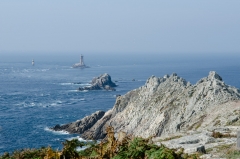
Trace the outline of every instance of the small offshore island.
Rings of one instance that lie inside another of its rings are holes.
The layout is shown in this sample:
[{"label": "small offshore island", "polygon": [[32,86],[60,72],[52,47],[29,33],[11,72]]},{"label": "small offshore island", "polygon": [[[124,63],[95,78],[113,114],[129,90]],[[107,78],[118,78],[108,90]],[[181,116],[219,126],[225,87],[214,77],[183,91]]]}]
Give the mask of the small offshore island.
[{"label": "small offshore island", "polygon": [[78,88],[79,91],[90,90],[102,90],[102,89],[110,91],[115,91],[115,88],[113,88],[117,86],[113,81],[112,83],[111,76],[109,74],[105,73],[106,74],[103,74],[98,77],[93,78],[92,82],[91,83],[90,82],[91,86],[81,87]]}]

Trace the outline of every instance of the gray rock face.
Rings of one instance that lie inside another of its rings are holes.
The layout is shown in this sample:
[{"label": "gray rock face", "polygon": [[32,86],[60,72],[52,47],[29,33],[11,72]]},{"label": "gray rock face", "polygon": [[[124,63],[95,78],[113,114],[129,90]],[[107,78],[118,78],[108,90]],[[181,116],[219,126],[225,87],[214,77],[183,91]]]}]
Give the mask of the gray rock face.
[{"label": "gray rock face", "polygon": [[62,125],[60,126],[59,124],[52,128],[53,130],[58,131],[64,130],[69,132],[70,133],[78,133],[80,134],[92,127],[96,122],[104,116],[105,112],[101,111],[98,111],[89,116],[87,116],[80,120],[78,120],[75,122],[70,123],[68,124]]},{"label": "gray rock face", "polygon": [[[186,133],[176,133],[172,136],[170,136],[174,134],[171,134],[169,135],[172,139],[164,141],[161,140],[165,138],[163,137],[158,137],[153,139],[155,144],[160,145],[162,144],[168,147],[173,149],[177,149],[184,148],[184,152],[187,153],[193,153],[200,152],[205,154],[206,152],[205,148],[206,149],[213,148],[217,146],[224,145],[230,145],[236,143],[236,137],[226,138],[216,138],[212,137],[212,132],[204,130],[205,131],[197,132],[193,132],[193,131]],[[174,137],[175,136],[179,136],[179,138],[174,138]]]},{"label": "gray rock face", "polygon": [[[222,126],[226,124],[230,116],[232,116],[233,111],[237,109],[239,105],[238,101],[240,98],[239,90],[224,83],[221,77],[216,72],[211,71],[207,77],[201,79],[194,85],[192,85],[175,73],[170,76],[166,75],[162,78],[158,78],[153,76],[148,79],[145,85],[137,89],[131,91],[124,95],[117,97],[114,107],[110,110],[91,128],[83,133],[81,137],[88,139],[100,139],[105,137],[105,128],[109,125],[113,126],[115,131],[118,132],[122,131],[135,136],[147,137],[152,136],[162,136],[178,132],[186,132],[190,130],[198,130],[210,128],[217,126]],[[228,110],[227,105],[230,105],[228,107],[233,109]]]},{"label": "gray rock face", "polygon": [[106,73],[102,75],[101,75],[98,77],[93,78],[92,83],[91,81],[91,86],[87,87],[80,87],[77,89],[81,91],[84,90],[98,90],[103,89],[113,91],[114,91],[116,90],[112,87],[116,87],[116,84],[111,81],[111,76]]},{"label": "gray rock face", "polygon": [[231,144],[236,142],[236,138],[227,139],[219,141],[210,136],[212,131],[218,131],[224,133],[228,133],[235,134],[240,124],[240,94],[238,89],[234,87],[225,84],[222,78],[216,73],[216,72],[211,71],[207,77],[201,79],[194,85],[180,77],[176,73],[159,78],[152,76],[147,80],[145,85],[137,89],[132,90],[125,94],[117,97],[114,107],[105,113],[97,113],[75,122],[61,126],[57,125],[52,129],[57,130],[65,130],[74,133],[80,133],[84,139],[103,139],[106,135],[105,131],[107,126],[112,126],[116,132],[122,132],[145,138],[152,136],[156,138],[168,138],[172,136],[182,136],[181,138],[168,141],[162,143],[171,148],[178,148],[183,147],[187,153],[192,153],[198,151],[205,153],[205,149],[213,147],[219,144]]}]

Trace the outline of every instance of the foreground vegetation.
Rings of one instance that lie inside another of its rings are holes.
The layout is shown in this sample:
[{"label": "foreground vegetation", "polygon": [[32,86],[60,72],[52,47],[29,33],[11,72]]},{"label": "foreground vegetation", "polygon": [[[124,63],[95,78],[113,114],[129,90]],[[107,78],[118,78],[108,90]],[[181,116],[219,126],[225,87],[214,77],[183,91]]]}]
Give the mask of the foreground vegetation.
[{"label": "foreground vegetation", "polygon": [[[151,138],[147,139],[136,137],[127,136],[125,133],[121,132],[118,135],[118,140],[114,136],[114,131],[112,127],[107,127],[107,136],[104,140],[97,144],[96,142],[81,142],[76,139],[69,141],[65,141],[63,144],[64,148],[60,151],[54,150],[50,147],[37,149],[25,149],[20,151],[16,151],[11,154],[6,153],[0,157],[0,159],[111,159],[109,158],[116,159],[194,159],[198,159],[200,154],[189,155],[183,153],[183,149],[177,152],[175,150],[167,148],[163,145],[159,146],[153,144]],[[75,149],[78,147],[82,147],[84,146],[88,147],[80,152]]]}]

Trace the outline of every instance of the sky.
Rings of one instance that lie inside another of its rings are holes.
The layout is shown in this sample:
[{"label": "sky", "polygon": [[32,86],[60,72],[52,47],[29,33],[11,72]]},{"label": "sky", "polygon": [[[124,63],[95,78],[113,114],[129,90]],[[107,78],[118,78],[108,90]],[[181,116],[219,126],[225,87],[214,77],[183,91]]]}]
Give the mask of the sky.
[{"label": "sky", "polygon": [[169,1],[163,0],[153,0],[149,1],[143,0],[103,0],[99,1],[87,0],[72,0],[68,1],[64,0],[0,0],[0,56],[45,54],[57,55],[64,54],[112,54],[116,55],[139,54],[161,54],[165,55],[190,54],[222,54],[226,55],[233,54],[240,54],[240,0],[235,0],[228,1],[224,0],[203,0],[199,1],[187,0],[173,0]]}]

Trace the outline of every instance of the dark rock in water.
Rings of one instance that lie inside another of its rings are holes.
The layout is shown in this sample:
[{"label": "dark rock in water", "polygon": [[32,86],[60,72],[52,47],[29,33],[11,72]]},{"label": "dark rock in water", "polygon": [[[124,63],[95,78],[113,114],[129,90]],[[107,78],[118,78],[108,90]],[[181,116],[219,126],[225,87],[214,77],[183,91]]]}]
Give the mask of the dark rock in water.
[{"label": "dark rock in water", "polygon": [[76,83],[72,83],[75,84],[83,84],[80,82],[74,82]]},{"label": "dark rock in water", "polygon": [[111,91],[115,91],[116,90],[112,87],[116,87],[116,84],[111,81],[111,76],[106,73],[102,75],[101,75],[98,77],[93,78],[92,82],[90,83],[93,85],[86,87],[80,87],[77,89],[81,91],[86,90],[99,90],[103,89]]},{"label": "dark rock in water", "polygon": [[77,122],[68,123],[70,124],[65,124],[61,126],[58,124],[52,128],[50,128],[56,131],[59,131],[64,130],[70,133],[78,133],[80,134],[89,129],[100,119],[104,116],[105,112],[103,111],[98,111],[94,113],[89,116],[87,116],[80,120],[75,121]]},{"label": "dark rock in water", "polygon": [[53,130],[57,131],[61,131],[62,129],[62,128],[58,123],[56,126],[52,128]]},{"label": "dark rock in water", "polygon": [[111,76],[106,73],[105,74],[98,76],[100,77],[96,77],[92,80],[91,84],[94,84],[92,85],[96,84],[100,86],[101,87],[107,86],[107,85],[111,87],[116,87],[116,84],[111,81]]}]

